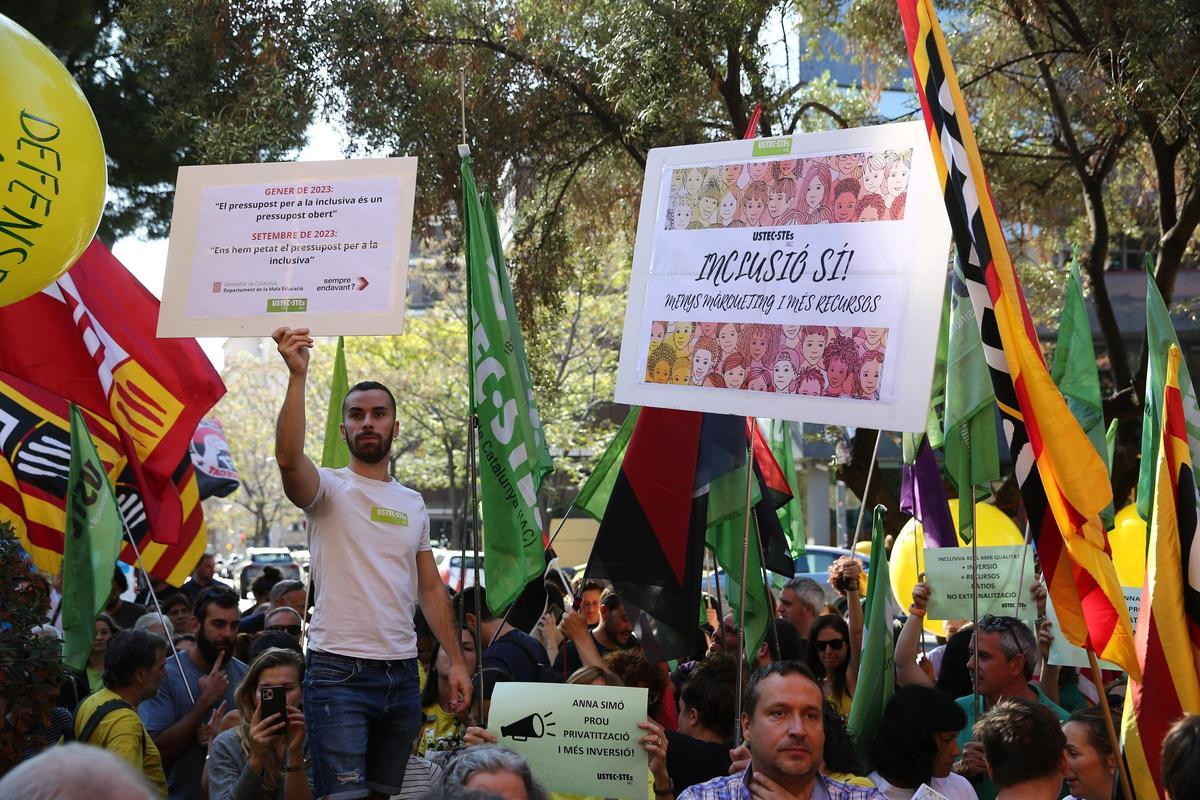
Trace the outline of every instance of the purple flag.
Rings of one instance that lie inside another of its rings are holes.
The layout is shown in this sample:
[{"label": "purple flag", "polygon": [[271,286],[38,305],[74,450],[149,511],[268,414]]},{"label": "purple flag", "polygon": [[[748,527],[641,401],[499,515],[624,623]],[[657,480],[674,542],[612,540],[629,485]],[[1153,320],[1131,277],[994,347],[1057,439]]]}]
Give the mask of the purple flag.
[{"label": "purple flag", "polygon": [[939,465],[927,439],[923,437],[913,464],[903,466],[900,509],[913,516],[923,525],[926,547],[954,547],[958,544]]}]

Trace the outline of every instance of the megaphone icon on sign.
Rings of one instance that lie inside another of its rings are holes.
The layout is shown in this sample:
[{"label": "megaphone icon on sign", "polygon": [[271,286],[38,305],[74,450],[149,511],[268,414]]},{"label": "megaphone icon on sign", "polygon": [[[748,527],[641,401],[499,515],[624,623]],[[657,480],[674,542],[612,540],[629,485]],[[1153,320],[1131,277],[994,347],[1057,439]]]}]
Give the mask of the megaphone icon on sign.
[{"label": "megaphone icon on sign", "polygon": [[508,725],[501,726],[501,735],[519,742],[523,742],[530,738],[541,738],[545,736],[555,737],[554,733],[547,730],[548,727],[555,727],[555,722],[547,722],[546,718],[552,716],[553,712],[548,712],[545,716],[535,713],[531,714]]}]

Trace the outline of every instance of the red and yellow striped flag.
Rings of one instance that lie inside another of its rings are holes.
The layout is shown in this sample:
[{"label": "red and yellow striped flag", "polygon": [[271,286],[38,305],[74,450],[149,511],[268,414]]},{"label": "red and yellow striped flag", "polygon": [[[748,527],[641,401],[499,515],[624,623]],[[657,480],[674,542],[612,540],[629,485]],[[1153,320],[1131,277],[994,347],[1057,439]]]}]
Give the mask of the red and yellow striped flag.
[{"label": "red and yellow striped flag", "polygon": [[1131,624],[1099,515],[1112,499],[1106,467],[1071,414],[1047,370],[1002,231],[946,43],[930,0],[898,0],[918,92],[967,290],[971,300],[1033,538],[1065,638],[1137,674]]},{"label": "red and yellow striped flag", "polygon": [[[71,447],[68,400],[6,373],[0,372],[0,467],[0,521],[11,523],[24,548],[38,568],[53,575],[59,572],[62,559],[66,521],[65,507]],[[118,507],[140,549],[147,572],[176,586],[182,585],[206,548],[207,539],[195,472],[186,454],[171,478],[181,498],[182,523],[175,543],[167,544],[154,540],[140,489],[114,422],[84,409],[90,434],[115,490]],[[126,538],[119,558],[127,563],[135,563],[134,553]]]},{"label": "red and yellow striped flag", "polygon": [[1157,459],[1145,578],[1136,643],[1141,680],[1130,680],[1122,721],[1123,746],[1137,797],[1162,797],[1164,792],[1160,779],[1162,742],[1171,725],[1186,713],[1200,713],[1200,574],[1189,568],[1197,545],[1197,500],[1179,379],[1180,350],[1174,344],[1169,347],[1159,455]]}]

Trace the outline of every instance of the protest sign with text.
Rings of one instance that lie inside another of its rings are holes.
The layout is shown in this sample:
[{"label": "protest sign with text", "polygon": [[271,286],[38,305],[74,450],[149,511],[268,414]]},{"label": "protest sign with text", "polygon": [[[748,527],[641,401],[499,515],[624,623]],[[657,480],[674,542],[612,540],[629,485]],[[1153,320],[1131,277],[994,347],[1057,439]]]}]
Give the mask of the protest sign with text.
[{"label": "protest sign with text", "polygon": [[[1033,550],[1018,546],[974,547],[977,561],[973,567],[972,547],[930,548],[925,549],[925,580],[933,589],[928,605],[928,617],[935,620],[972,619],[977,597],[979,615],[1014,616],[1023,620],[1034,621],[1038,615],[1031,589],[1035,579]],[[1016,605],[1019,592],[1020,606]]]},{"label": "protest sign with text", "polygon": [[489,729],[497,738],[498,743],[522,755],[543,785],[551,791],[630,800],[644,800],[648,793],[648,756],[638,742],[646,733],[636,726],[647,719],[647,689],[540,683],[504,682],[496,684],[488,716]]},{"label": "protest sign with text", "polygon": [[280,325],[309,327],[317,335],[388,335],[402,332],[416,172],[416,158],[398,158],[186,167],[179,169],[165,282],[158,326],[159,337],[224,336],[265,336]]},{"label": "protest sign with text", "polygon": [[912,431],[924,429],[951,235],[922,123],[917,122],[784,137],[654,149],[648,157],[615,399],[632,404]]},{"label": "protest sign with text", "polygon": [[[1047,618],[1051,623],[1054,637],[1050,645],[1047,662],[1052,665],[1086,668],[1090,667],[1090,660],[1086,651],[1073,645],[1062,636],[1059,621],[1052,602],[1048,598],[1047,605]],[[1136,632],[1140,610],[1142,586],[1124,586],[1122,591],[1129,609],[1131,622]],[[1102,669],[1121,670],[1120,666],[1103,659],[1097,659]]]}]

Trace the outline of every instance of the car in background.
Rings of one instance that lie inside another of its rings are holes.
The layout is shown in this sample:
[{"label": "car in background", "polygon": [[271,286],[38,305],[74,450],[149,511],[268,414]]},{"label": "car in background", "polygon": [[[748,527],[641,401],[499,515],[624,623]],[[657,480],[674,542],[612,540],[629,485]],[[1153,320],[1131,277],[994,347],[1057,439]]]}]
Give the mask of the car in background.
[{"label": "car in background", "polygon": [[311,553],[307,544],[291,544],[286,546],[291,552],[294,560],[303,568],[307,569],[311,561]]},{"label": "car in background", "polygon": [[[869,565],[869,558],[846,549],[820,545],[807,545],[805,554],[794,560],[795,577],[812,579],[822,587],[829,602],[836,602],[840,595],[828,583],[828,568],[837,559],[844,556],[853,556],[859,560],[865,575]],[[717,593],[716,586],[720,586],[720,594],[724,603],[729,606],[726,571],[722,568],[717,571],[717,581],[714,583],[712,570],[706,570],[702,579],[702,591],[716,597]],[[784,579],[772,573],[773,583],[780,584]]]},{"label": "car in background", "polygon": [[[475,584],[475,570],[476,558],[474,554],[468,554],[464,556],[461,552],[447,551],[448,557],[440,566],[440,573],[443,583],[456,593]],[[484,578],[484,555],[478,555],[479,579],[480,584],[486,586]]]},{"label": "car in background", "polygon": [[302,580],[301,568],[288,548],[283,547],[277,548],[253,548],[247,548],[244,559],[239,563],[240,571],[238,580],[241,597],[249,597],[252,582],[262,574],[266,565],[280,570],[284,580]]}]

